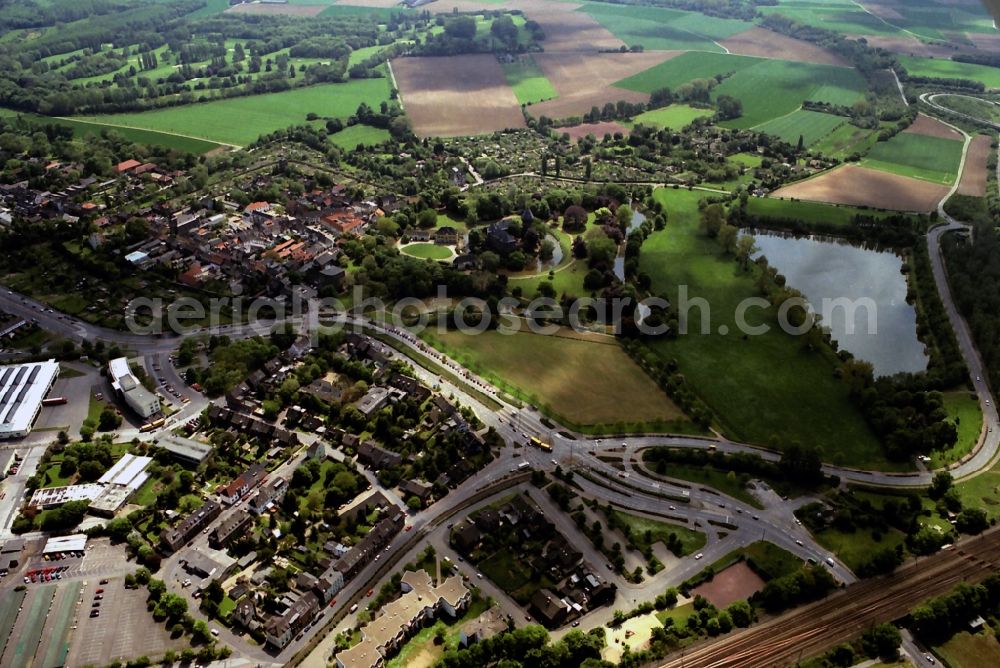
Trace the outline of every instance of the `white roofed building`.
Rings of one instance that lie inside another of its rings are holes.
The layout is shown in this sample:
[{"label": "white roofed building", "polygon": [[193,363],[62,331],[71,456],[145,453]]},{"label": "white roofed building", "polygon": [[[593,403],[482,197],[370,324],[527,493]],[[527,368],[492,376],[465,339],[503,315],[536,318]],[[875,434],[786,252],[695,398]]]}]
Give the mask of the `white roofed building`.
[{"label": "white roofed building", "polygon": [[59,374],[59,363],[51,361],[16,365],[0,366],[0,439],[23,438],[29,434],[40,411],[43,402]]},{"label": "white roofed building", "polygon": [[160,412],[161,408],[159,397],[154,393],[145,389],[131,371],[127,358],[121,357],[110,361],[108,367],[109,374],[114,388],[134,412],[145,420]]}]

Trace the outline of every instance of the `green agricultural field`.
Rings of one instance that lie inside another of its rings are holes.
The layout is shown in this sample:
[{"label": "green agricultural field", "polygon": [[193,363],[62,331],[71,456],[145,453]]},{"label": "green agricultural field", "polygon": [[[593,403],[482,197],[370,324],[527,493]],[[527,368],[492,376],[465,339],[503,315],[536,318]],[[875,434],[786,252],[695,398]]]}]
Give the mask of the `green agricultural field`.
[{"label": "green agricultural field", "polygon": [[346,150],[354,150],[358,145],[371,146],[377,145],[389,140],[391,136],[388,130],[360,124],[347,127],[329,138],[338,146]]},{"label": "green agricultural field", "polygon": [[650,93],[664,87],[675,89],[694,79],[707,78],[739,72],[760,63],[762,59],[747,56],[731,55],[720,53],[686,53],[663,62],[653,67],[615,83],[614,86],[645,93]]},{"label": "green agricultural field", "polygon": [[882,212],[874,210],[847,206],[842,206],[797,200],[766,198],[752,198],[748,200],[747,209],[751,215],[771,217],[781,219],[801,221],[808,224],[821,224],[845,226],[851,225],[856,215],[873,216],[880,218],[896,214],[889,212]]},{"label": "green agricultural field", "polygon": [[951,668],[979,668],[991,665],[995,666],[1000,665],[1000,644],[992,631],[988,631],[972,634],[966,631],[961,631],[946,642],[933,648],[934,652]]},{"label": "green agricultural field", "polygon": [[363,101],[375,109],[384,101],[389,101],[389,84],[386,78],[357,79],[341,84],[327,84],[294,89],[284,92],[234,98],[142,112],[83,117],[73,120],[124,126],[190,136],[216,142],[243,145],[251,143],[264,134],[293,125],[306,123],[306,114],[312,112],[324,117],[346,118],[354,113]]},{"label": "green agricultural field", "polygon": [[901,133],[884,142],[877,142],[863,162],[864,166],[947,185],[952,184],[956,178],[961,161],[963,144],[959,141],[910,133]]},{"label": "green agricultural field", "polygon": [[596,342],[561,336],[545,336],[524,332],[509,336],[490,331],[479,335],[469,335],[454,331],[442,333],[428,330],[422,335],[426,341],[489,380],[529,401],[568,426],[633,425],[640,423],[661,423],[661,428],[672,430],[693,428],[675,405],[614,341]]},{"label": "green agricultural field", "polygon": [[617,82],[616,86],[640,92],[650,93],[659,88],[668,87],[674,89],[696,78],[709,78],[719,75],[731,75],[715,88],[713,95],[729,95],[741,100],[744,114],[739,118],[722,124],[729,128],[750,128],[793,113],[807,100],[849,106],[862,97],[865,89],[864,81],[854,69],[808,63],[719,54],[688,53],[664,62],[636,75]]},{"label": "green agricultural field", "polygon": [[764,14],[779,14],[795,20],[801,23],[851,35],[895,35],[901,33],[898,29],[883,22],[877,17],[867,13],[858,5],[848,0],[780,0],[777,6],[766,6],[758,8]]},{"label": "green agricultural field", "polygon": [[712,117],[715,111],[708,109],[698,108],[683,104],[674,104],[669,106],[645,112],[633,118],[633,123],[661,128],[682,129],[698,118]]},{"label": "green agricultural field", "polygon": [[403,253],[420,259],[445,260],[451,257],[452,253],[450,247],[441,246],[431,243],[415,243],[407,246],[402,249]]},{"label": "green agricultural field", "polygon": [[1000,68],[942,59],[899,56],[898,60],[911,76],[942,78],[951,78],[966,79],[983,83],[988,88],[1000,88]]},{"label": "green agricultural field", "polygon": [[98,135],[104,131],[114,132],[131,142],[156,146],[162,146],[186,152],[200,154],[219,148],[220,144],[210,141],[149,130],[113,126],[75,119],[61,118],[54,119],[38,116],[32,116],[37,120],[70,127],[74,132],[74,138],[84,140],[89,136]]},{"label": "green agricultural field", "polygon": [[755,130],[775,136],[792,145],[796,145],[801,137],[806,147],[810,147],[828,135],[836,129],[848,123],[849,119],[831,114],[799,109],[793,113],[756,126]]},{"label": "green agricultural field", "polygon": [[[691,309],[691,333],[651,344],[654,351],[665,360],[677,359],[679,371],[715,413],[723,431],[734,439],[781,448],[795,442],[814,444],[822,448],[825,461],[866,467],[895,468],[884,458],[880,444],[849,397],[847,387],[833,377],[833,357],[806,351],[800,342],[778,329],[774,309],[749,310],[748,325],[766,324],[771,328],[765,335],[744,337],[737,334],[735,314],[741,300],[758,295],[754,274],[741,271],[733,259],[723,254],[717,243],[700,233],[697,204],[704,194],[685,190],[659,189],[654,194],[666,207],[670,222],[665,230],[653,233],[644,244],[640,269],[652,277],[654,293],[665,294],[675,301],[680,286],[687,286],[689,299],[702,298],[710,304],[708,333],[701,334],[699,309]],[[717,333],[725,325],[727,335]]]},{"label": "green agricultural field", "polygon": [[647,50],[694,50],[720,52],[725,51],[714,40],[726,38],[749,28],[752,24],[737,20],[708,17],[704,15],[673,9],[645,6],[587,3],[578,10],[589,14],[617,37],[630,46],[640,45]]},{"label": "green agricultural field", "polygon": [[877,142],[878,134],[875,130],[859,128],[846,122],[834,130],[813,145],[812,149],[825,155],[838,158],[843,158],[856,153],[860,155],[868,151]]},{"label": "green agricultural field", "polygon": [[535,62],[530,56],[523,56],[516,62],[502,64],[502,68],[508,83],[512,88],[519,103],[523,105],[532,104],[557,97],[557,93],[555,89]]},{"label": "green agricultural field", "polygon": [[928,39],[954,41],[964,39],[961,32],[989,32],[992,28],[992,20],[983,7],[975,2],[952,6],[944,5],[936,0],[893,0],[883,3],[888,9],[897,10],[895,15],[889,14],[885,20],[864,11],[860,4],[845,0],[780,0],[778,6],[761,7],[761,11],[766,14],[778,13],[806,24],[852,35],[891,35],[906,36],[906,31]]}]

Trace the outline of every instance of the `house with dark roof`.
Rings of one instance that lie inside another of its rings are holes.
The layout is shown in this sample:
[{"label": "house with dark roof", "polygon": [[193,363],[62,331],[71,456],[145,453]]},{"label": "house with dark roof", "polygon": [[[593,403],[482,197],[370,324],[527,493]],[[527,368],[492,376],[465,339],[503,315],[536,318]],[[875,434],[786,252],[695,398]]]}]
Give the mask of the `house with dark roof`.
[{"label": "house with dark roof", "polygon": [[373,441],[368,440],[360,444],[357,449],[357,460],[369,468],[376,471],[385,468],[390,468],[402,464],[402,458],[399,454],[383,448],[379,446]]},{"label": "house with dark roof", "polygon": [[549,589],[543,588],[538,590],[532,598],[529,609],[546,628],[553,629],[557,628],[565,622],[572,608]]}]

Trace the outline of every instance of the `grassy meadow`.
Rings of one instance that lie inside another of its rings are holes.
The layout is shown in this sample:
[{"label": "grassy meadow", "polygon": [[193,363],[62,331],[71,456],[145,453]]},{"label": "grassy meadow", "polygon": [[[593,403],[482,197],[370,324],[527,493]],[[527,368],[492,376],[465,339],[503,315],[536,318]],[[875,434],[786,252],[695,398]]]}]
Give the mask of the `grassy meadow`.
[{"label": "grassy meadow", "polygon": [[862,163],[863,166],[946,185],[954,183],[961,161],[963,145],[960,141],[911,133],[901,133],[884,142],[877,142]]},{"label": "grassy meadow", "polygon": [[503,71],[508,83],[512,88],[519,103],[523,105],[532,104],[557,97],[557,92],[536,63],[530,56],[522,56],[520,61],[502,64]]}]

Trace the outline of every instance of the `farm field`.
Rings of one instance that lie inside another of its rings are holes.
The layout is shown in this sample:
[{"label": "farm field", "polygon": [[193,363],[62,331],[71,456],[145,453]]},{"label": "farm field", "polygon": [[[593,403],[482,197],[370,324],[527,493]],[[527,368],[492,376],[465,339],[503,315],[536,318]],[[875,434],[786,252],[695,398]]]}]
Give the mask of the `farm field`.
[{"label": "farm field", "polygon": [[586,123],[573,126],[558,128],[559,134],[568,134],[573,141],[577,142],[589,135],[593,135],[597,140],[601,140],[606,134],[614,135],[618,133],[627,136],[629,132],[629,128],[616,122],[611,122],[606,121],[594,123]]},{"label": "farm field", "polygon": [[849,66],[848,62],[836,54],[811,43],[758,27],[754,27],[718,42],[733,54],[788,60],[818,64]]},{"label": "farm field", "polygon": [[862,163],[863,166],[882,170],[904,176],[913,177],[940,184],[951,185],[957,177],[961,161],[963,146],[962,142],[953,140],[911,133],[901,133],[884,142],[877,142]]},{"label": "farm field", "polygon": [[392,61],[392,67],[404,106],[417,136],[461,136],[487,133],[508,128],[523,128],[525,124],[518,100],[509,85],[501,67],[494,55],[465,55],[458,56],[427,58],[403,58]]},{"label": "farm field", "polygon": [[[627,355],[613,340],[598,342],[560,336],[545,336],[524,332],[509,336],[493,332],[472,336],[457,332],[428,332],[423,335],[428,342],[501,387],[508,388],[552,415],[577,425],[626,424],[662,422],[679,427],[687,423],[682,413],[642,370]],[[630,397],[628,402],[620,401],[621,397]]]},{"label": "farm field", "polygon": [[747,29],[752,25],[740,20],[711,17],[701,14],[666,8],[646,6],[627,6],[598,3],[586,3],[578,11],[589,14],[630,47],[640,45],[647,50],[694,50],[724,52],[723,48],[715,40],[724,39]]},{"label": "farm field", "polygon": [[785,199],[769,198],[749,198],[747,205],[747,211],[751,215],[801,221],[805,223],[819,223],[849,226],[857,215],[883,217],[894,214],[887,212],[881,212],[870,209],[847,206],[838,206],[816,202]]},{"label": "farm field", "polygon": [[[90,136],[98,135],[105,131],[113,131],[129,141],[136,143],[171,148],[176,150],[199,154],[218,149],[221,145],[211,141],[141,129],[121,127],[67,118],[38,116],[33,114],[24,114],[27,118],[48,124],[55,124],[70,127],[73,131],[75,140],[84,140]],[[10,115],[17,115],[12,110]]]},{"label": "farm field", "polygon": [[555,89],[535,62],[531,56],[521,56],[518,61],[511,63],[505,63],[501,65],[505,76],[519,103],[523,105],[535,103],[558,96]]},{"label": "farm field", "polygon": [[306,113],[313,112],[323,117],[348,118],[363,101],[375,108],[389,99],[389,84],[386,78],[358,79],[342,84],[327,84],[295,89],[283,92],[227,99],[142,112],[81,117],[72,120],[119,125],[162,132],[182,134],[211,141],[240,145],[252,143],[261,135],[296,124],[306,123]]},{"label": "farm field", "polygon": [[684,128],[698,118],[710,117],[714,115],[713,110],[698,108],[683,104],[673,104],[669,106],[644,112],[633,119],[634,123],[661,128],[678,129]]},{"label": "farm field", "polygon": [[988,169],[988,163],[992,148],[992,137],[985,135],[976,135],[970,144],[966,157],[966,161],[957,193],[961,195],[967,195],[977,197],[983,197],[987,195]]},{"label": "farm field", "polygon": [[665,230],[653,233],[644,244],[640,270],[650,274],[654,291],[673,298],[679,285],[688,285],[689,299],[704,298],[710,305],[708,334],[701,334],[698,310],[692,308],[693,331],[672,341],[660,340],[650,345],[663,360],[676,359],[691,388],[706,402],[718,418],[722,431],[734,439],[780,448],[794,442],[811,442],[822,448],[824,461],[883,468],[892,466],[884,459],[879,443],[848,396],[847,386],[833,378],[831,359],[804,350],[802,345],[777,327],[774,309],[752,310],[748,315],[750,325],[768,324],[772,328],[764,335],[744,338],[717,333],[722,325],[730,332],[738,332],[734,315],[740,300],[757,294],[754,274],[740,271],[734,260],[722,252],[717,243],[700,233],[697,205],[703,194],[686,190],[658,189],[654,194],[666,207],[670,223]]},{"label": "farm field", "polygon": [[595,106],[602,107],[605,103],[623,100],[631,102],[647,102],[651,91],[640,91],[620,87],[616,82],[649,69],[678,54],[675,53],[654,52],[638,53],[594,53],[590,54],[547,52],[535,55],[534,59],[558,94],[558,98],[530,106],[529,112],[536,117],[545,116],[556,119],[585,114]]},{"label": "farm field", "polygon": [[906,56],[900,56],[899,60],[910,75],[922,77],[966,79],[983,83],[988,88],[1000,88],[1000,68],[990,67],[990,66],[959,62],[943,58],[925,58]]},{"label": "farm field", "polygon": [[810,147],[841,126],[848,123],[849,119],[831,114],[799,109],[791,114],[756,126],[755,130],[775,136],[790,144],[796,145],[801,136],[806,147]]},{"label": "farm field", "polygon": [[887,209],[908,212],[929,212],[936,209],[938,203],[948,192],[948,186],[934,184],[918,179],[855,165],[844,165],[818,176],[783,187],[771,194],[775,198],[794,198],[808,201]]},{"label": "farm field", "polygon": [[938,119],[919,113],[916,119],[903,133],[914,134],[963,141],[962,135],[957,131]]},{"label": "farm field", "polygon": [[696,78],[706,78],[729,73],[733,74],[714,89],[713,96],[730,95],[741,100],[743,104],[743,114],[740,118],[722,123],[729,128],[750,128],[792,113],[806,100],[817,101],[849,106],[862,96],[864,83],[857,71],[836,66],[720,54],[687,53],[667,61],[656,67],[615,83],[619,87],[649,93],[661,87],[675,88]]},{"label": "farm field", "polygon": [[848,0],[827,0],[820,2],[809,0],[780,0],[778,5],[761,7],[760,12],[766,15],[779,14],[795,20],[801,23],[851,35],[892,35],[903,34],[899,29],[885,23],[877,17],[867,13],[858,5]]},{"label": "farm field", "polygon": [[855,154],[859,156],[865,153],[874,145],[878,138],[878,131],[859,128],[847,123],[840,126],[814,144],[811,149],[832,157],[843,158]]}]

